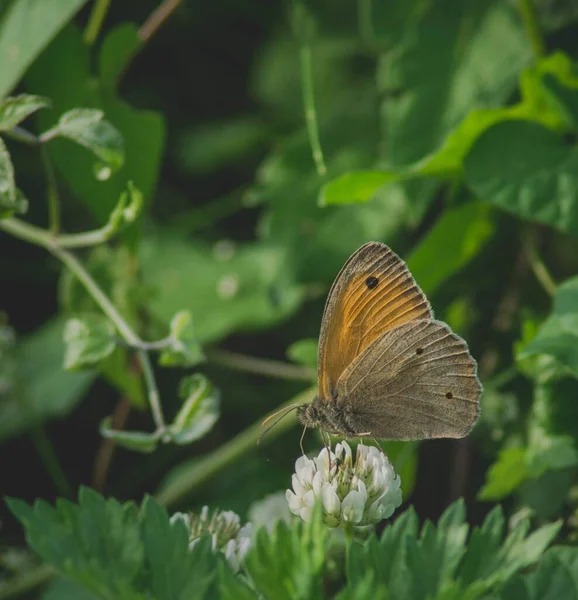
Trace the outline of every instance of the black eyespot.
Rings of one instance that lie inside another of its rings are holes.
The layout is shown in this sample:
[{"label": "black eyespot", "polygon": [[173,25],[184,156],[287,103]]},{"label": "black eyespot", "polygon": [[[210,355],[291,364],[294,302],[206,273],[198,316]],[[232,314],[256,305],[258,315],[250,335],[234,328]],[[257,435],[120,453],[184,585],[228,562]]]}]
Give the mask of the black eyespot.
[{"label": "black eyespot", "polygon": [[416,355],[420,355],[423,354],[424,350],[423,348],[419,347],[416,350]]},{"label": "black eyespot", "polygon": [[453,397],[453,396],[452,392],[447,392],[445,395],[446,398],[448,399],[452,399]]},{"label": "black eyespot", "polygon": [[375,276],[371,276],[367,278],[365,282],[368,289],[372,289],[376,287],[377,286],[379,282],[378,278],[374,277]]}]

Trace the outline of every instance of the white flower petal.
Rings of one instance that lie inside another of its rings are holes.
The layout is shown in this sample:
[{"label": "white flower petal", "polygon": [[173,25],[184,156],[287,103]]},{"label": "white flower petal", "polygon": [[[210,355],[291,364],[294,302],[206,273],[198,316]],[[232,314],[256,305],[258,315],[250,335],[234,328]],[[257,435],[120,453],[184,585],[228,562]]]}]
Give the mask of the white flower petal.
[{"label": "white flower petal", "polygon": [[303,505],[311,508],[314,506],[315,502],[315,494],[313,490],[309,490],[303,497]]},{"label": "white flower petal", "polygon": [[303,495],[306,491],[304,487],[296,474],[292,474],[292,486],[294,491],[296,495]]},{"label": "white flower petal", "polygon": [[313,512],[311,507],[303,507],[300,512],[300,517],[301,517],[303,521],[307,522],[311,521]]},{"label": "white flower petal", "polygon": [[342,516],[345,521],[354,524],[359,523],[362,519],[364,511],[365,499],[361,493],[356,490],[351,490],[342,503],[341,510]]},{"label": "white flower petal", "polygon": [[334,517],[338,517],[340,513],[341,505],[339,498],[336,493],[331,484],[326,482],[323,486],[322,493],[322,498],[324,507],[327,512]]},{"label": "white flower petal", "polygon": [[286,490],[286,497],[289,509],[292,513],[298,516],[303,505],[302,497],[296,495],[290,490]]}]

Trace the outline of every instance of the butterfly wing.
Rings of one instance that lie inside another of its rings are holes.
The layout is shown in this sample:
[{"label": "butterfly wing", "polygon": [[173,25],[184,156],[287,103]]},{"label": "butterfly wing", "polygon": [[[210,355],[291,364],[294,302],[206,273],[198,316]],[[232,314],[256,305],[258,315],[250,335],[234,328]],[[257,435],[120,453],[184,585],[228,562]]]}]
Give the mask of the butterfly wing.
[{"label": "butterfly wing", "polygon": [[356,433],[370,433],[380,438],[402,440],[422,439],[446,437],[453,438],[463,437],[471,430],[479,415],[479,398],[483,388],[477,376],[477,364],[470,354],[466,342],[451,331],[447,325],[439,321],[416,320],[406,323],[386,333],[374,343],[345,370],[337,385],[338,403],[343,409]]},{"label": "butterfly wing", "polygon": [[377,339],[385,332],[412,320],[433,318],[432,310],[424,294],[416,283],[403,260],[383,243],[370,242],[358,249],[346,263],[336,278],[328,296],[322,321],[319,345],[318,363],[319,397],[321,402],[329,402],[334,397],[337,383],[344,370]]}]

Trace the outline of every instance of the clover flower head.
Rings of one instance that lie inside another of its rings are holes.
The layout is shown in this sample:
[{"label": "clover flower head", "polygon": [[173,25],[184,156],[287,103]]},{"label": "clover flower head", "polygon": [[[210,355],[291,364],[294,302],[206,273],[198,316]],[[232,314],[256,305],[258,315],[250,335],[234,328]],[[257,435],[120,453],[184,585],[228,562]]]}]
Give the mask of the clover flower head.
[{"label": "clover flower head", "polygon": [[239,515],[232,511],[222,511],[216,510],[210,513],[208,506],[204,506],[199,514],[189,513],[175,513],[171,518],[171,523],[179,520],[183,521],[189,533],[189,549],[192,549],[203,535],[211,535],[213,552],[222,551],[233,571],[237,572],[251,545],[252,533],[252,525],[248,523],[242,527]]},{"label": "clover flower head", "polygon": [[365,526],[373,524],[391,516],[395,509],[402,503],[401,481],[388,458],[379,448],[358,444],[354,461],[350,445],[344,441],[337,444],[334,452],[324,448],[316,458],[301,457],[296,461],[295,473],[292,477],[292,490],[287,490],[286,496],[291,512],[306,521],[311,519],[314,505],[317,500],[322,500],[324,519],[330,527],[345,526]]}]

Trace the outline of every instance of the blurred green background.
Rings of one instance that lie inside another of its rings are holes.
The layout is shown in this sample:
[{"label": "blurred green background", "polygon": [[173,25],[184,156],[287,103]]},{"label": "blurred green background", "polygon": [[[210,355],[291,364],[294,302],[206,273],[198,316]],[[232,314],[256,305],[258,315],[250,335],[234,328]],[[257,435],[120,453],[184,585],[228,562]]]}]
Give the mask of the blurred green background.
[{"label": "blurred green background", "polygon": [[[578,409],[575,310],[560,345],[522,354],[552,310],[553,283],[572,278],[578,266],[578,172],[576,164],[578,13],[574,2],[536,1],[537,38],[525,11],[530,3],[483,0],[318,2],[182,2],[152,34],[150,16],[160,3],[111,1],[96,41],[85,38],[95,3],[8,0],[0,10],[0,94],[30,93],[48,97],[53,103],[22,124],[35,134],[50,128],[62,113],[76,107],[100,108],[125,138],[126,163],[105,182],[93,177],[93,156],[64,139],[46,145],[58,182],[64,231],[71,233],[103,226],[129,178],[145,194],[144,216],[105,246],[77,253],[120,310],[147,341],[165,337],[171,317],[181,309],[191,310],[196,334],[209,359],[197,367],[221,391],[221,416],[207,437],[188,446],[163,446],[148,456],[118,448],[109,462],[102,455],[111,449],[99,434],[100,420],[114,413],[128,429],[150,431],[152,424],[127,351],[99,370],[67,373],[62,369],[64,317],[95,308],[77,282],[45,251],[0,232],[0,306],[17,338],[2,351],[1,376],[10,383],[0,395],[1,493],[31,501],[38,497],[51,501],[85,483],[120,499],[140,498],[191,472],[195,465],[311,384],[306,381],[246,372],[224,350],[259,359],[292,362],[301,376],[311,366],[326,294],[341,265],[354,250],[371,239],[385,242],[406,260],[437,314],[468,341],[485,385],[480,423],[466,440],[383,445],[402,476],[406,503],[414,504],[421,518],[435,518],[458,496],[466,497],[470,522],[479,522],[497,499],[512,511],[528,506],[539,520],[571,515],[576,508]],[[289,486],[302,432],[297,425],[241,453],[231,464],[173,497],[172,508],[197,508],[206,504],[245,513],[252,502]],[[46,178],[39,152],[6,136],[18,184],[30,202],[26,221],[47,227]],[[177,386],[186,371],[156,369],[164,410],[170,417],[178,410]],[[13,543],[21,539],[21,529],[2,505],[3,539]],[[308,131],[303,94],[312,85],[317,118]],[[307,432],[304,448],[313,452],[322,446],[316,433]],[[314,159],[310,140],[318,136],[323,158]],[[15,40],[23,40],[17,60],[8,61]]]}]

